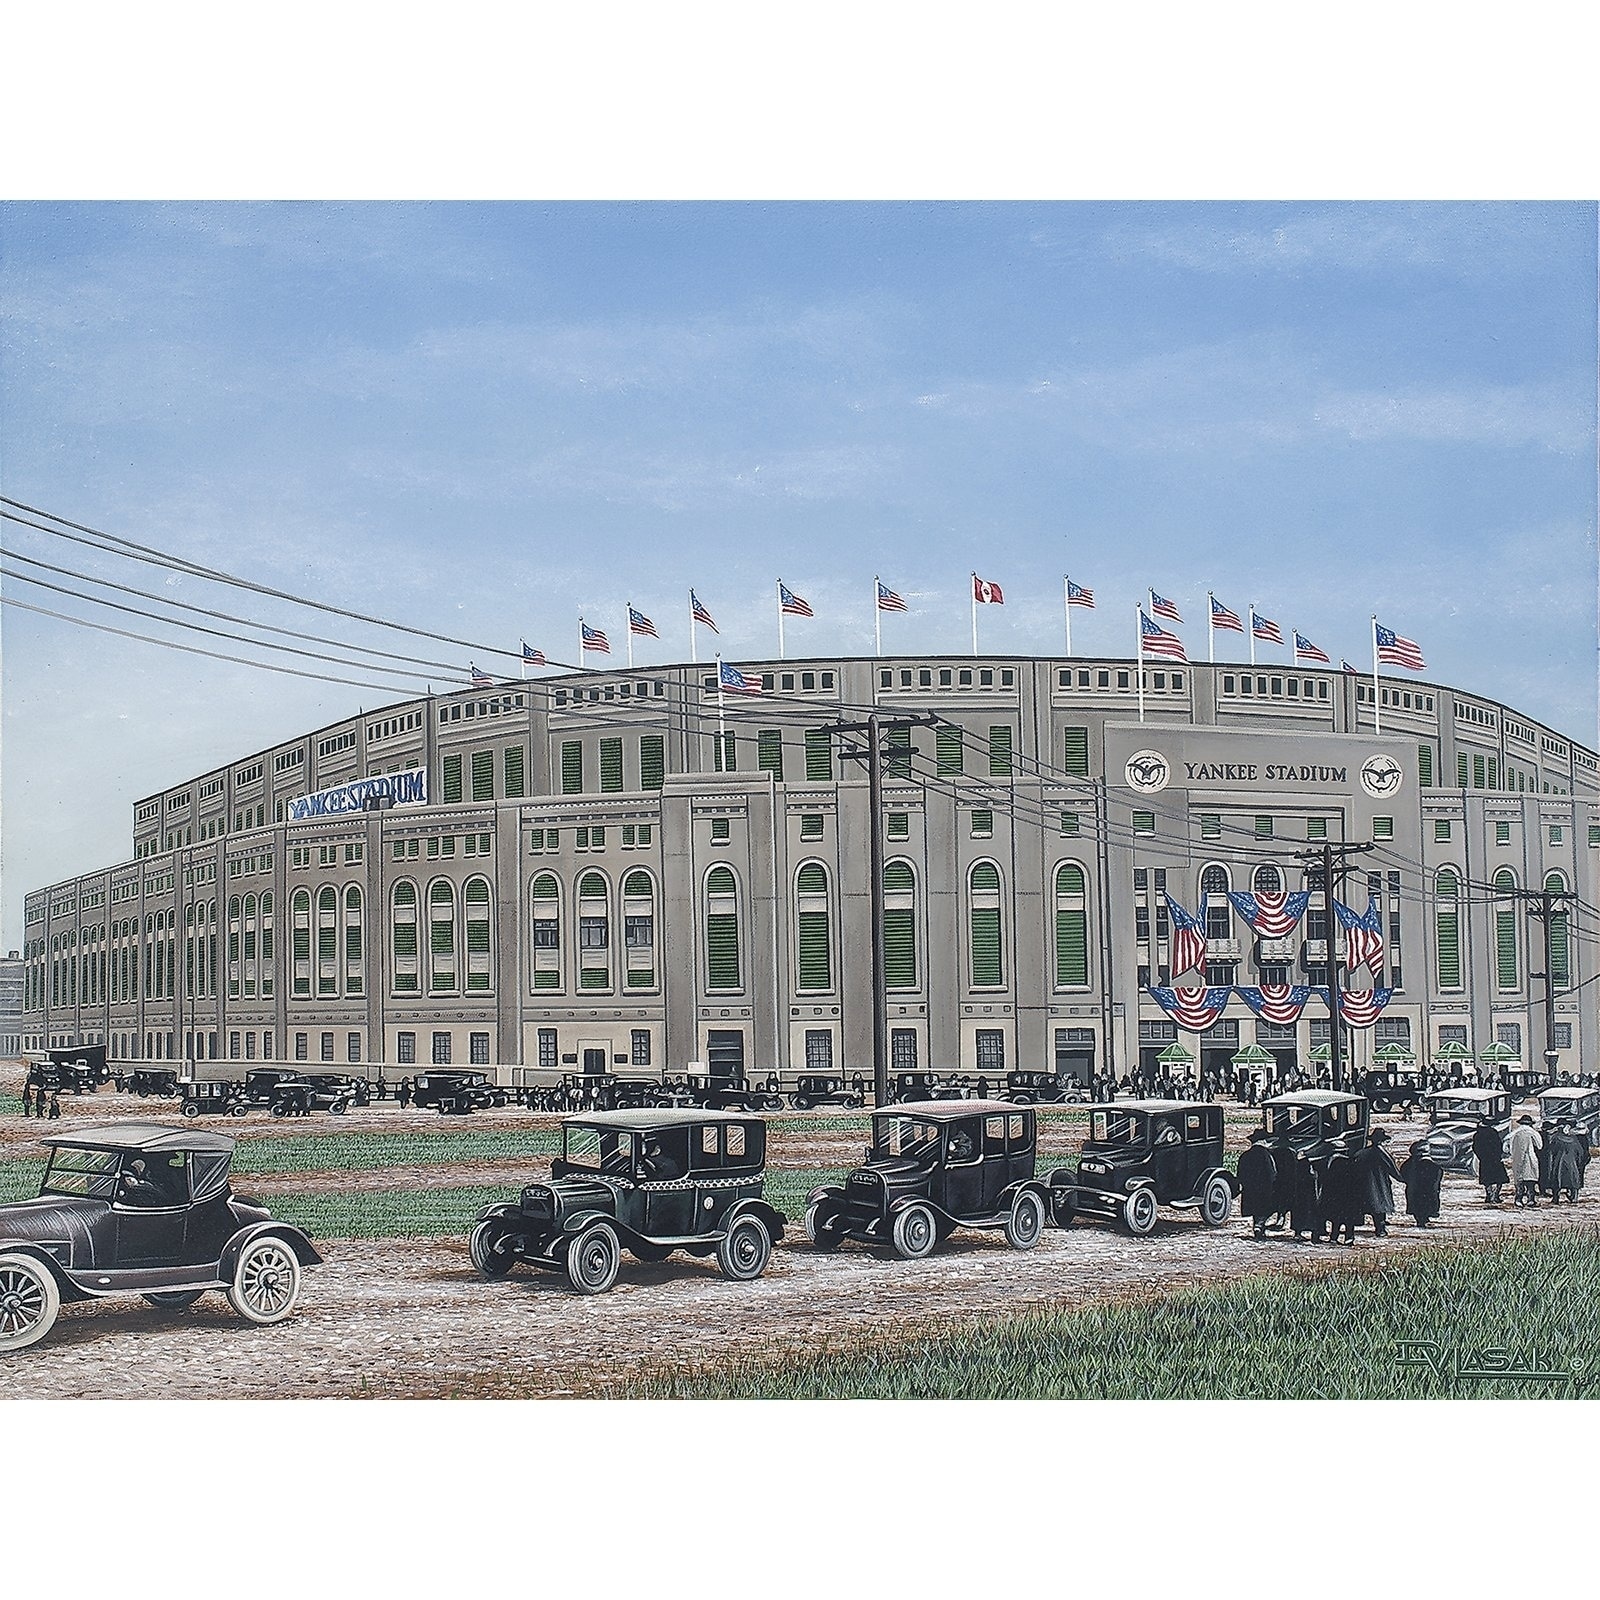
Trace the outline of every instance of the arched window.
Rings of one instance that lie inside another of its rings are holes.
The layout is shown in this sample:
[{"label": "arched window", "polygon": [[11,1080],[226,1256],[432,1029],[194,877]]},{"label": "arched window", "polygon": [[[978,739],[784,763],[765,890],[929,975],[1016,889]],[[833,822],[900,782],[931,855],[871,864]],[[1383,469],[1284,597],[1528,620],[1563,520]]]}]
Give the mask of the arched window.
[{"label": "arched window", "polygon": [[740,946],[737,885],[733,871],[723,865],[712,869],[705,880],[705,920],[707,959],[707,989],[712,990],[736,990],[741,987]]},{"label": "arched window", "polygon": [[241,942],[243,993],[247,998],[257,994],[257,964],[259,901],[255,894],[248,894],[243,898],[241,922],[242,928]]},{"label": "arched window", "polygon": [[[261,935],[260,947],[261,957],[260,990],[263,997],[271,997],[274,992],[275,975],[274,922],[274,909],[273,896],[270,892],[262,894],[260,903]],[[216,953],[216,903],[211,901],[210,908],[212,924],[211,939],[211,955],[213,971],[213,984]]]},{"label": "arched window", "polygon": [[490,885],[484,877],[474,877],[465,884],[463,893],[465,916],[466,970],[466,990],[471,993],[487,993],[493,990],[492,968],[493,964],[491,902]]},{"label": "arched window", "polygon": [[832,990],[831,923],[827,869],[819,862],[808,862],[801,866],[796,878],[796,902],[798,969],[799,990],[819,992]]},{"label": "arched window", "polygon": [[428,901],[430,993],[454,993],[459,986],[456,956],[456,916],[455,887],[448,879],[436,879],[429,886]]},{"label": "arched window", "polygon": [[185,993],[193,997],[200,992],[199,987],[200,973],[197,966],[197,950],[196,929],[197,907],[192,901],[185,909],[184,917],[185,935]]},{"label": "arched window", "polygon": [[605,876],[596,870],[583,873],[578,885],[578,936],[579,988],[586,990],[606,990],[612,988],[609,887]]},{"label": "arched window", "polygon": [[1232,906],[1227,896],[1232,884],[1228,870],[1221,865],[1213,864],[1203,870],[1200,880],[1201,893],[1206,902],[1206,936],[1208,940],[1228,941],[1233,938],[1233,925]]},{"label": "arched window", "polygon": [[309,889],[295,890],[291,896],[291,995],[296,998],[309,998],[312,990],[312,952],[311,897]]},{"label": "arched window", "polygon": [[558,990],[562,987],[560,960],[560,888],[557,878],[548,872],[535,877],[531,887],[530,941],[532,964],[531,981],[533,990]]},{"label": "arched window", "polygon": [[343,898],[344,961],[345,965],[345,993],[350,996],[361,996],[364,992],[364,960],[363,897],[360,889],[353,884],[346,886]]},{"label": "arched window", "polygon": [[1085,875],[1078,863],[1066,862],[1058,866],[1055,883],[1056,988],[1083,988],[1089,985],[1088,938]]},{"label": "arched window", "polygon": [[177,917],[175,908],[169,908],[164,914],[166,979],[164,993],[166,998],[171,999],[175,997],[176,989],[177,945],[176,934]]},{"label": "arched window", "polygon": [[1459,901],[1460,895],[1460,881],[1453,869],[1441,869],[1435,879],[1436,971],[1438,987],[1443,990],[1459,990],[1462,986]]},{"label": "arched window", "polygon": [[886,988],[891,989],[913,989],[918,985],[918,947],[916,921],[916,880],[914,870],[910,863],[902,859],[887,862],[883,870],[884,910],[883,937]]},{"label": "arched window", "polygon": [[656,987],[654,884],[648,872],[634,869],[625,876],[622,889],[623,901],[625,984],[629,989],[650,989]]},{"label": "arched window", "polygon": [[316,989],[319,997],[330,997],[338,995],[338,922],[339,898],[338,891],[331,885],[324,885],[317,894],[317,961],[316,966],[317,978]]},{"label": "arched window", "polygon": [[[1552,906],[1549,920],[1550,938],[1550,956],[1549,969],[1550,981],[1558,991],[1569,986],[1571,979],[1568,911]],[[1564,894],[1568,887],[1565,875],[1559,871],[1552,871],[1545,877],[1544,888],[1548,894]]]},{"label": "arched window", "polygon": [[[1514,991],[1519,987],[1520,975],[1516,901],[1497,900],[1495,912],[1496,948],[1496,986],[1502,991]],[[1503,868],[1494,875],[1494,887],[1496,891],[1513,891],[1518,887],[1515,873]]]},{"label": "arched window", "polygon": [[1282,874],[1277,866],[1270,864],[1263,864],[1256,868],[1251,882],[1254,892],[1275,894],[1281,892],[1283,888]]},{"label": "arched window", "polygon": [[1002,986],[1004,980],[1002,923],[1000,898],[1001,882],[997,867],[991,862],[977,862],[969,871],[969,951],[971,982],[973,988],[994,988]]},{"label": "arched window", "polygon": [[416,885],[409,881],[402,880],[394,884],[391,893],[391,923],[392,983],[396,994],[417,993],[419,988],[418,931],[418,897]]}]

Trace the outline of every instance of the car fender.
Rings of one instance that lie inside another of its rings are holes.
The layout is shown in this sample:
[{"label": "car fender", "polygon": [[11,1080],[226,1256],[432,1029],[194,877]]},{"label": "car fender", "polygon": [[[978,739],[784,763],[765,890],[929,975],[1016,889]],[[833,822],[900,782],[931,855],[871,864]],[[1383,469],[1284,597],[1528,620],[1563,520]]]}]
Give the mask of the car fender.
[{"label": "car fender", "polygon": [[276,1220],[267,1220],[249,1226],[234,1234],[223,1250],[219,1259],[218,1276],[226,1280],[232,1278],[239,1256],[247,1244],[257,1238],[265,1236],[277,1237],[293,1249],[302,1266],[317,1265],[323,1263],[323,1258],[302,1230],[290,1224]]},{"label": "car fender", "polygon": [[520,1207],[516,1203],[498,1202],[483,1207],[474,1219],[474,1226],[490,1220],[522,1221],[522,1215]]},{"label": "car fender", "polygon": [[1214,1176],[1221,1176],[1226,1180],[1232,1194],[1236,1197],[1240,1194],[1241,1188],[1237,1175],[1225,1167],[1220,1166],[1207,1169],[1201,1174],[1195,1188],[1195,1194],[1200,1195]]},{"label": "car fender", "polygon": [[560,1230],[564,1235],[574,1236],[594,1222],[603,1221],[611,1225],[624,1240],[633,1232],[612,1213],[598,1208],[592,1207],[561,1218]]},{"label": "car fender", "polygon": [[763,1199],[753,1197],[738,1202],[728,1211],[723,1220],[724,1231],[730,1229],[734,1221],[744,1215],[755,1215],[763,1223],[773,1244],[779,1243],[783,1237],[787,1218]]},{"label": "car fender", "polygon": [[39,1263],[49,1271],[54,1279],[63,1302],[97,1298],[108,1291],[96,1291],[83,1285],[73,1278],[65,1266],[45,1245],[30,1241],[0,1241],[0,1255],[22,1256]]},{"label": "car fender", "polygon": [[822,1185],[809,1192],[806,1198],[807,1209],[813,1204],[824,1199],[842,1199],[845,1192],[841,1186],[835,1185]]},{"label": "car fender", "polygon": [[1004,1206],[1014,1205],[1017,1195],[1025,1191],[1035,1193],[1044,1205],[1048,1216],[1051,1203],[1049,1191],[1045,1181],[1036,1177],[1019,1180],[1001,1191],[1000,1200]]},{"label": "car fender", "polygon": [[925,1195],[913,1193],[896,1197],[890,1204],[888,1215],[892,1219],[912,1205],[922,1205],[931,1211],[938,1219],[952,1227],[963,1226],[961,1219],[949,1212]]}]

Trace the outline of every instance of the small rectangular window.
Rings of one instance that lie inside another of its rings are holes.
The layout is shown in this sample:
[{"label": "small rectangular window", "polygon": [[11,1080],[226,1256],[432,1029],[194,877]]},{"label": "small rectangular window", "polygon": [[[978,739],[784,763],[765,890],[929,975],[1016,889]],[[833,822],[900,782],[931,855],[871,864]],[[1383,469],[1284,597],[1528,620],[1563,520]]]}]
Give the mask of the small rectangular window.
[{"label": "small rectangular window", "polygon": [[1062,811],[1060,815],[1060,825],[1059,829],[1061,836],[1068,837],[1077,836],[1080,831],[1080,819],[1078,814],[1074,812]]},{"label": "small rectangular window", "polygon": [[726,818],[713,818],[711,824],[711,842],[716,843],[727,843],[730,839],[730,821]]},{"label": "small rectangular window", "polygon": [[1255,820],[1255,825],[1254,829],[1256,837],[1261,838],[1273,837],[1274,831],[1274,819],[1269,815],[1256,815]]},{"label": "small rectangular window", "polygon": [[1436,819],[1434,827],[1435,842],[1449,842],[1452,835],[1452,825],[1450,821],[1445,819]]},{"label": "small rectangular window", "polygon": [[894,840],[904,840],[909,838],[909,814],[902,812],[891,812],[888,817],[887,838]]},{"label": "small rectangular window", "polygon": [[805,840],[816,840],[823,838],[823,816],[816,814],[803,814],[800,819],[800,839]]},{"label": "small rectangular window", "polygon": [[1327,839],[1327,819],[1318,817],[1307,818],[1306,831],[1307,840]]},{"label": "small rectangular window", "polygon": [[1201,813],[1200,818],[1200,832],[1202,839],[1216,839],[1221,837],[1221,823],[1220,814]]},{"label": "small rectangular window", "polygon": [[970,837],[985,839],[992,837],[993,829],[993,812],[988,809],[975,809],[970,812]]},{"label": "small rectangular window", "polygon": [[1392,839],[1394,835],[1394,822],[1392,817],[1382,816],[1374,816],[1373,821],[1373,838],[1378,839]]},{"label": "small rectangular window", "polygon": [[1132,825],[1135,833],[1146,834],[1153,834],[1155,830],[1155,816],[1153,812],[1136,810],[1132,814]]}]

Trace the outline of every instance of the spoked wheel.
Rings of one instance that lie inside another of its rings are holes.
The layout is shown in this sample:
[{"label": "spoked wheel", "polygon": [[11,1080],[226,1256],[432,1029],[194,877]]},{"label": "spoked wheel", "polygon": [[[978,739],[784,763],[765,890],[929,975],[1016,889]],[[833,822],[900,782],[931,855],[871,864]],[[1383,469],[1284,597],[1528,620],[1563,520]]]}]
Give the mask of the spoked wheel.
[{"label": "spoked wheel", "polygon": [[513,1270],[517,1263],[515,1255],[508,1249],[501,1247],[507,1239],[507,1231],[501,1222],[490,1219],[477,1225],[469,1239],[469,1254],[474,1266],[484,1277],[493,1279],[503,1277]]},{"label": "spoked wheel", "polygon": [[719,1245],[717,1253],[718,1266],[724,1277],[737,1281],[751,1281],[763,1273],[771,1254],[771,1238],[764,1223],[757,1216],[745,1215],[735,1220]]},{"label": "spoked wheel", "polygon": [[1226,1179],[1219,1174],[1214,1174],[1207,1182],[1202,1195],[1201,1214],[1203,1222],[1209,1226],[1216,1227],[1224,1225],[1232,1214],[1233,1204],[1232,1190]]},{"label": "spoked wheel", "polygon": [[1148,1187],[1140,1187],[1127,1195],[1123,1208],[1123,1222],[1127,1231],[1135,1235],[1146,1235],[1152,1231],[1156,1223],[1158,1207],[1154,1191]]},{"label": "spoked wheel", "polygon": [[915,1203],[907,1207],[896,1216],[893,1228],[893,1243],[896,1250],[904,1259],[920,1259],[929,1255],[937,1243],[938,1231],[934,1213],[927,1205]]},{"label": "spoked wheel", "polygon": [[843,1242],[843,1232],[839,1227],[831,1206],[825,1201],[815,1201],[807,1208],[804,1219],[805,1231],[814,1248],[820,1252],[829,1253],[837,1250]]},{"label": "spoked wheel", "polygon": [[301,1270],[298,1258],[291,1245],[275,1237],[267,1236],[252,1240],[241,1251],[227,1296],[235,1311],[253,1323],[264,1325],[281,1322],[293,1312],[300,1286]]},{"label": "spoked wheel", "polygon": [[566,1275],[572,1288],[582,1294],[598,1294],[609,1290],[616,1278],[620,1264],[620,1242],[615,1229],[607,1222],[599,1221],[584,1229],[568,1247],[565,1265]]},{"label": "spoked wheel", "polygon": [[0,1255],[0,1352],[25,1348],[44,1338],[55,1322],[60,1306],[59,1290],[54,1277],[47,1268],[25,1255]]},{"label": "spoked wheel", "polygon": [[1025,1189],[1016,1196],[1004,1228],[1006,1242],[1013,1248],[1019,1250],[1031,1250],[1038,1242],[1044,1226],[1044,1205],[1037,1193]]},{"label": "spoked wheel", "polygon": [[161,1310],[178,1311],[186,1310],[195,1304],[202,1296],[205,1290],[184,1290],[182,1291],[164,1291],[147,1293],[142,1297],[148,1304]]}]

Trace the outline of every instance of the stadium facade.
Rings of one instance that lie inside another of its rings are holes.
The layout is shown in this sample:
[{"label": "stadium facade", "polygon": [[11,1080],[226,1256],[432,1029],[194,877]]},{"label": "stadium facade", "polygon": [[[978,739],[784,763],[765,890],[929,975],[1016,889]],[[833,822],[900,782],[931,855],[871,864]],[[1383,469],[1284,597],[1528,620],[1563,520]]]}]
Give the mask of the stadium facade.
[{"label": "stadium facade", "polygon": [[[747,663],[767,692],[719,703],[714,667],[692,664],[560,675],[396,703],[244,757],[137,802],[131,860],[30,893],[26,902],[24,1045],[107,1042],[114,1060],[199,1059],[208,1074],[285,1058],[400,1072],[430,1063],[481,1064],[516,1082],[578,1072],[871,1070],[869,811],[860,737],[825,731],[870,711],[941,719],[890,734],[882,813],[890,1066],[985,1074],[1042,1066],[1127,1073],[1180,1035],[1147,989],[1172,977],[1168,894],[1193,911],[1206,893],[1207,983],[1325,983],[1327,951],[1319,894],[1289,937],[1259,941],[1222,891],[1296,889],[1322,841],[1373,842],[1339,892],[1357,910],[1377,898],[1385,941],[1377,983],[1394,991],[1375,1027],[1353,1034],[1357,1065],[1387,1042],[1429,1058],[1453,1043],[1477,1054],[1498,1040],[1533,1066],[1551,1044],[1564,1071],[1595,1059],[1594,952],[1578,906],[1554,920],[1554,1036],[1546,1040],[1543,930],[1523,905],[1482,888],[1570,891],[1596,904],[1600,801],[1595,752],[1491,699],[1424,682],[1372,678],[1234,663],[1146,666],[1143,722],[1134,662],[1111,659],[905,656]],[[1215,1025],[1182,1041],[1213,1067],[1250,1042],[1302,1063],[1328,1038],[1328,1008],[1313,1000],[1293,1025],[1265,1022],[1232,996]]]}]

